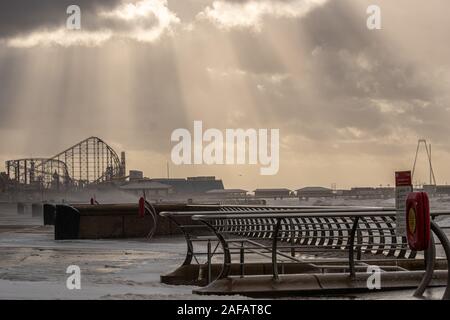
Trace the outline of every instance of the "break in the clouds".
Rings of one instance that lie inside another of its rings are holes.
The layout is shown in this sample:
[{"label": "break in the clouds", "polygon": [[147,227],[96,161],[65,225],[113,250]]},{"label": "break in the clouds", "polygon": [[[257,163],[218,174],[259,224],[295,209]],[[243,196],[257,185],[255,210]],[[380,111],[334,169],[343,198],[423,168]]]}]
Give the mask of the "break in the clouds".
[{"label": "break in the clouds", "polygon": [[227,29],[234,28],[250,28],[257,31],[261,30],[264,19],[268,17],[281,18],[298,18],[304,16],[313,9],[326,3],[329,0],[288,0],[284,1],[262,0],[251,0],[249,1],[215,1],[203,11],[197,15],[199,19],[207,19],[221,28]]},{"label": "break in the clouds", "polygon": [[111,19],[111,24],[119,27],[117,34],[120,36],[129,37],[138,41],[149,42],[155,41],[165,33],[172,33],[173,27],[180,23],[180,19],[167,7],[167,0],[143,0],[135,3],[125,3],[111,11],[99,12],[100,19],[103,18],[107,20]]},{"label": "break in the clouds", "polygon": [[45,30],[34,32],[28,35],[11,38],[7,40],[7,45],[11,47],[24,48],[28,48],[41,45],[45,46],[58,45],[63,47],[76,46],[94,46],[101,45],[112,37],[112,31],[107,30],[91,32],[79,31],[69,31],[64,28],[58,28],[60,29],[49,31]]}]

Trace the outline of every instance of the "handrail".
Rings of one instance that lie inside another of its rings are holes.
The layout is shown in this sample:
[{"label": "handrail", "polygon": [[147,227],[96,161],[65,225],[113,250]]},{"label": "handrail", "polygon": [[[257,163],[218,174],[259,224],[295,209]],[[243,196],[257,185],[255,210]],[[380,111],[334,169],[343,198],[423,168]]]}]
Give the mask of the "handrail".
[{"label": "handrail", "polygon": [[431,234],[430,238],[430,242],[428,247],[424,254],[425,268],[426,268],[425,273],[421,282],[416,290],[413,295],[416,297],[421,297],[430,283],[432,279],[433,271],[434,273],[436,254],[436,246],[435,241],[433,236]]},{"label": "handrail", "polygon": [[[389,256],[395,256],[396,260],[414,258],[416,253],[408,249],[404,238],[399,242],[394,228],[397,211],[393,208],[369,207],[315,207],[301,208],[297,207],[289,208],[255,208],[248,205],[244,210],[234,209],[230,206],[223,211],[199,211],[181,212],[177,211],[161,212],[160,215],[168,218],[175,222],[177,217],[190,217],[192,221],[202,222],[197,227],[204,226],[213,232],[222,247],[224,257],[222,269],[218,279],[227,277],[231,270],[231,254],[240,254],[241,273],[243,274],[243,253],[258,250],[266,250],[271,253],[273,280],[279,279],[278,270],[280,255],[286,258],[284,249],[291,248],[291,255],[295,261],[295,248],[310,248],[314,251],[321,252],[320,247],[348,251],[348,269],[351,277],[355,278],[357,268],[354,255],[356,249],[358,253],[356,259],[361,261],[361,253],[383,254]],[[417,296],[429,285],[434,267],[435,255],[432,250],[426,253],[426,271],[419,287],[416,291]],[[450,267],[450,243],[440,227],[432,221],[432,229],[443,246]],[[270,245],[266,246],[261,244],[259,249],[248,247],[244,248],[244,243],[252,243],[253,239],[259,239],[271,241]],[[226,239],[227,235],[236,234],[242,236],[240,249],[230,246],[230,239]],[[430,213],[433,219],[440,216],[450,216],[450,210],[436,210]],[[177,223],[185,235],[189,253],[190,245],[189,232],[184,226]],[[449,299],[450,279],[443,298]],[[286,241],[291,246],[280,246],[279,242]],[[190,258],[184,263],[191,263]],[[207,261],[211,265],[211,258]],[[435,250],[434,246],[429,248]]]},{"label": "handrail", "polygon": [[[279,279],[277,255],[278,255],[278,243],[280,231],[285,232],[296,233],[295,229],[289,230],[281,230],[282,222],[289,219],[310,218],[350,218],[353,222],[349,236],[348,247],[348,258],[350,275],[353,279],[356,275],[354,253],[356,234],[359,229],[360,219],[374,217],[384,218],[391,217],[395,218],[396,212],[394,211],[378,209],[357,209],[347,211],[332,209],[333,210],[319,212],[312,210],[302,210],[283,212],[270,210],[254,213],[240,214],[242,213],[227,214],[207,213],[203,212],[192,216],[192,220],[201,222],[205,224],[222,238],[224,237],[211,222],[215,220],[227,220],[232,219],[236,220],[247,219],[275,219],[276,223],[271,225],[274,226],[271,240],[272,242],[272,264],[273,278],[275,281]],[[438,238],[444,249],[447,259],[448,278],[446,289],[442,299],[450,299],[450,242],[445,234],[440,228],[435,221],[431,221],[431,228]],[[416,291],[416,296],[421,295],[431,281],[435,263],[435,245],[433,238],[429,249],[426,253],[426,271],[419,287]],[[450,211],[444,210],[438,210],[431,213],[432,218],[440,216],[450,216]],[[221,276],[228,273],[228,271],[230,260],[227,256],[227,266],[224,265]],[[385,250],[385,244],[384,239],[380,239],[382,245],[381,250]],[[397,246],[397,243],[390,243],[391,246]],[[381,227],[380,223],[375,223],[377,227]],[[284,225],[289,226],[286,221]],[[364,223],[368,229],[369,225]],[[359,244],[355,247],[361,248]],[[371,233],[368,237],[372,237]],[[226,255],[229,256],[229,251]]]},{"label": "handrail", "polygon": [[181,217],[192,216],[193,214],[189,212],[182,212],[178,214],[174,215],[170,212],[166,211],[167,212],[160,212],[159,215],[165,217],[169,219],[176,225],[177,225],[180,230],[185,238],[187,246],[186,256],[184,261],[182,264],[182,266],[191,264],[192,260],[193,259],[195,255],[194,251],[193,240],[189,233],[185,231],[186,227],[191,227],[195,226],[197,228],[208,228],[207,226],[203,224],[193,225],[183,225],[177,221],[176,217]]},{"label": "handrail", "polygon": [[[297,210],[294,214],[291,209],[287,212],[283,211],[265,210],[258,213],[250,213],[242,214],[238,213],[228,214],[217,214],[217,212],[204,212],[192,216],[192,220],[201,222],[205,224],[214,232],[223,238],[224,231],[218,231],[218,226],[213,226],[212,221],[216,220],[230,220],[251,219],[268,218],[276,220],[272,234],[272,261],[273,275],[274,279],[278,279],[277,257],[278,253],[278,246],[279,234],[282,220],[292,218],[335,217],[348,217],[353,218],[353,225],[348,246],[349,252],[349,263],[350,275],[355,276],[354,249],[354,243],[356,231],[358,230],[359,217],[367,217],[368,213],[374,217],[387,216],[394,217],[396,212],[388,211],[391,209],[376,208],[377,212],[373,212],[374,208],[353,209],[352,212],[344,212],[343,209],[332,209],[331,212],[317,212],[317,210]],[[322,238],[325,236],[316,236],[313,238]],[[172,212],[171,215],[176,215],[176,212]],[[362,246],[358,244],[356,247],[360,248]],[[222,275],[227,272],[225,269]],[[288,232],[293,232],[293,230],[289,230]],[[226,231],[232,233],[234,231]],[[314,225],[318,223],[311,223]]]},{"label": "handrail", "polygon": [[158,217],[156,210],[152,204],[146,200],[145,201],[145,212],[149,214],[151,217],[153,221],[153,223],[152,227],[147,236],[147,239],[151,239],[154,235],[157,229]]},{"label": "handrail", "polygon": [[273,233],[272,246],[272,268],[274,281],[279,279],[278,272],[277,255],[277,251],[278,235],[281,224],[282,219],[278,219]]},{"label": "handrail", "polygon": [[436,222],[432,221],[431,222],[431,229],[433,232],[437,237],[441,243],[445,253],[447,260],[447,267],[448,271],[447,278],[447,286],[442,298],[444,300],[450,300],[450,242],[447,236],[443,231],[437,224]]},{"label": "handrail", "polygon": [[[219,214],[216,212],[198,212],[192,216],[192,219],[200,221],[203,220],[228,219],[242,219],[249,218],[247,219],[264,218],[300,218],[304,217],[309,218],[321,218],[319,217],[337,218],[350,217],[348,218],[359,217],[378,217],[382,216],[389,217],[396,217],[396,212],[392,210],[375,210],[371,209],[366,211],[358,209],[354,210],[340,210],[321,211],[311,210],[304,211],[296,210],[287,212],[283,211],[276,211],[272,210],[262,211],[258,213],[251,213],[243,214],[239,213],[233,214]],[[439,210],[431,212],[431,217],[444,216],[450,216],[450,211],[444,210]],[[172,212],[172,214],[178,214],[178,212]]]},{"label": "handrail", "polygon": [[353,279],[356,275],[355,269],[354,254],[354,245],[355,235],[358,228],[359,218],[361,217],[355,217],[353,223],[350,236],[349,244],[348,249],[349,247],[349,261],[350,275]]},{"label": "handrail", "polygon": [[[426,270],[421,282],[418,287],[414,293],[414,297],[421,297],[430,283],[433,276],[436,257],[436,246],[434,238],[431,233],[430,240],[431,240],[428,248],[425,252]],[[436,235],[442,245],[443,246],[447,261],[447,285],[444,293],[441,300],[450,300],[450,242],[447,236],[435,221],[431,221],[430,224],[431,231]]]},{"label": "handrail", "polygon": [[[357,207],[359,206],[347,207],[343,206],[317,207],[308,206],[302,207],[269,207],[234,206],[230,207],[222,206],[218,210],[210,211],[163,211],[158,214],[165,217],[174,216],[182,216],[205,215],[219,215],[222,217],[237,217],[240,215],[244,215],[247,217],[252,214],[257,214],[255,215],[272,213],[277,215],[284,213],[292,213],[335,212],[395,212],[395,208],[385,207]],[[248,209],[244,211],[234,209],[234,207],[245,209]]]}]

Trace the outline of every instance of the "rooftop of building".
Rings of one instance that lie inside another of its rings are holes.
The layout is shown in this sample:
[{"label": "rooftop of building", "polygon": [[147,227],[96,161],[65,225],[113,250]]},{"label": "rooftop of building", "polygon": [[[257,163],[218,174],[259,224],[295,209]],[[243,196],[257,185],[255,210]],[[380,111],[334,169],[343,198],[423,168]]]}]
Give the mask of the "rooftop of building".
[{"label": "rooftop of building", "polygon": [[245,193],[249,192],[247,190],[239,189],[214,189],[206,192],[206,193],[211,194],[221,194],[238,193]]},{"label": "rooftop of building", "polygon": [[255,189],[254,192],[289,192],[292,190],[285,188],[257,188],[259,189]]},{"label": "rooftop of building", "polygon": [[308,186],[310,187],[304,187],[296,190],[296,191],[305,192],[331,192],[332,190],[332,189],[324,187],[312,186]]},{"label": "rooftop of building", "polygon": [[129,190],[140,190],[144,189],[161,190],[167,190],[173,188],[169,185],[149,180],[139,180],[137,181],[130,182],[124,185],[120,186],[120,189]]},{"label": "rooftop of building", "polygon": [[214,177],[190,177],[186,179],[182,178],[167,178],[149,179],[152,181],[172,186],[177,193],[192,194],[204,193],[210,190],[224,189],[223,181]]}]

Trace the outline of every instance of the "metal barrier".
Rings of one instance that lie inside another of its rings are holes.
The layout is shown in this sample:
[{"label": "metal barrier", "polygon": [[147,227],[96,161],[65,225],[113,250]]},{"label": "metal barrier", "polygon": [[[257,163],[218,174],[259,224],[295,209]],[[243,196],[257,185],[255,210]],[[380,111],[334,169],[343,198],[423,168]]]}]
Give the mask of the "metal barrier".
[{"label": "metal barrier", "polygon": [[[419,271],[416,275],[423,280],[416,293],[418,296],[423,288],[429,285],[433,277],[433,270],[436,265],[435,258],[430,249],[425,253],[427,272],[423,275],[423,260],[416,259],[416,252],[409,250],[405,238],[397,236],[395,232],[395,211],[391,208],[348,207],[284,208],[243,208],[223,207],[220,211],[192,212],[166,212],[160,213],[176,222],[180,216],[192,215],[193,225],[179,225],[185,236],[187,244],[187,254],[183,266],[190,265],[193,257],[199,254],[206,254],[207,278],[205,283],[211,283],[213,266],[212,257],[217,254],[219,245],[211,250],[213,240],[219,241],[223,257],[221,269],[215,280],[230,278],[237,272],[231,272],[233,267],[239,270],[237,276],[241,278],[247,277],[248,256],[261,265],[256,256],[270,259],[272,281],[280,280],[279,274],[316,273],[339,273],[357,281],[357,273],[376,263],[386,273],[396,273],[396,277]],[[443,245],[448,261],[448,240],[437,223],[433,223],[433,231],[439,239],[438,245]],[[207,252],[194,252],[193,241],[207,241]],[[432,213],[433,218],[444,215],[450,215],[449,211],[437,211]],[[260,268],[250,274],[265,274]],[[441,268],[449,268],[442,261],[438,261]],[[238,256],[238,262],[232,263],[232,256]],[[205,236],[205,226],[210,231]],[[444,297],[448,298],[448,286]],[[328,253],[333,252],[333,259]],[[194,223],[199,221],[203,226]],[[202,234],[196,234],[200,229]],[[293,269],[292,265],[299,267]]]},{"label": "metal barrier", "polygon": [[[187,248],[185,260],[181,266],[173,272],[166,275],[161,275],[161,281],[165,283],[174,284],[188,284],[205,285],[209,283],[211,279],[212,269],[219,269],[218,266],[210,264],[211,259],[218,253],[218,238],[214,231],[210,230],[205,224],[193,222],[190,218],[196,214],[217,214],[221,212],[234,214],[238,213],[251,214],[270,211],[283,212],[298,212],[298,210],[315,212],[332,211],[338,212],[343,211],[359,211],[361,212],[373,210],[380,211],[392,211],[394,208],[362,207],[323,206],[281,207],[253,206],[221,206],[213,211],[173,212],[161,212],[160,215],[169,218],[181,230],[186,240]],[[309,229],[302,233],[302,244],[308,243],[313,244],[316,242],[322,243],[326,240],[326,236],[316,230],[311,230],[315,227],[310,223],[305,223],[300,227]],[[262,218],[258,220],[265,231],[259,233],[256,239],[260,240],[272,238],[274,223],[269,219]],[[238,221],[231,220],[229,223],[233,228],[233,234],[246,237],[246,242],[251,235],[244,232],[237,232],[243,228]],[[206,243],[206,250],[194,250],[194,243]],[[200,261],[202,256],[207,257],[204,265],[208,269],[202,272],[202,264]],[[208,276],[198,279],[198,273],[202,273]],[[327,223],[329,229],[332,229],[334,221]],[[248,227],[251,226],[251,222],[248,221],[244,224]],[[337,230],[339,236],[342,236],[342,230]],[[406,256],[406,250],[400,254]],[[343,244],[343,239],[337,241]],[[411,252],[411,257],[415,254]],[[214,246],[214,250],[210,249]],[[190,275],[191,279],[187,279]],[[195,264],[192,264],[194,259]]]},{"label": "metal barrier", "polygon": [[[211,282],[212,278],[213,270],[220,271],[218,266],[212,264],[212,258],[217,255],[220,243],[216,235],[204,224],[190,220],[192,216],[200,213],[205,214],[216,214],[219,212],[237,212],[241,213],[246,212],[251,213],[260,212],[269,208],[265,206],[237,205],[219,205],[213,212],[205,206],[205,211],[196,210],[191,212],[185,211],[182,212],[168,211],[159,212],[159,216],[165,217],[171,220],[177,226],[184,236],[186,241],[186,256],[184,262],[174,271],[168,274],[161,276],[161,282],[169,284],[186,284],[205,285]],[[280,211],[285,210],[311,209],[318,207],[306,206],[304,207],[271,207],[272,210]],[[195,243],[206,243],[206,250],[194,250]],[[206,257],[204,265],[201,263],[202,257]],[[203,273],[202,265],[207,267]],[[336,208],[334,207],[320,207],[323,208]]]}]

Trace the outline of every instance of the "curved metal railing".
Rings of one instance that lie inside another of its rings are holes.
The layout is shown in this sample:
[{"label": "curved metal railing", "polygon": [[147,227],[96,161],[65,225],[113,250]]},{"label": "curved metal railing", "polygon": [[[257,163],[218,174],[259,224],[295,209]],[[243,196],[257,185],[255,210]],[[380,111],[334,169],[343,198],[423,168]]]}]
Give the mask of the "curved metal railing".
[{"label": "curved metal railing", "polygon": [[[309,209],[280,210],[266,209],[243,213],[238,210],[229,211],[225,214],[215,212],[200,212],[192,216],[192,220],[201,222],[205,225],[214,233],[221,244],[224,256],[223,267],[218,279],[227,278],[230,273],[231,257],[233,253],[233,244],[240,242],[240,247],[236,253],[240,254],[242,263],[242,250],[251,251],[257,250],[271,255],[273,277],[276,281],[279,277],[279,258],[297,262],[304,262],[303,258],[299,258],[296,252],[314,254],[329,252],[347,252],[348,270],[351,277],[355,276],[358,267],[356,261],[361,260],[361,255],[365,254],[376,256],[392,257],[396,259],[411,259],[416,257],[416,252],[409,250],[406,239],[398,236],[395,231],[395,218],[396,212],[391,209],[379,208],[347,208]],[[427,261],[427,270],[421,285],[417,291],[417,296],[430,283],[435,257],[435,244],[433,240],[433,246],[425,254]],[[439,240],[438,244],[443,246],[448,261],[450,255],[448,238],[436,222],[432,222],[432,230]],[[439,216],[450,216],[450,211],[436,211],[431,213],[433,219]],[[448,299],[448,285],[443,297]],[[255,240],[266,240],[270,242],[259,242]]]}]

